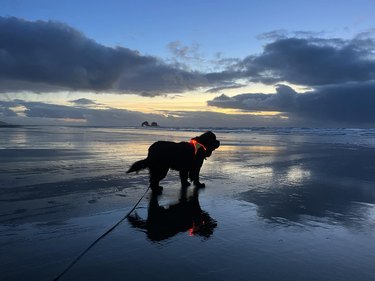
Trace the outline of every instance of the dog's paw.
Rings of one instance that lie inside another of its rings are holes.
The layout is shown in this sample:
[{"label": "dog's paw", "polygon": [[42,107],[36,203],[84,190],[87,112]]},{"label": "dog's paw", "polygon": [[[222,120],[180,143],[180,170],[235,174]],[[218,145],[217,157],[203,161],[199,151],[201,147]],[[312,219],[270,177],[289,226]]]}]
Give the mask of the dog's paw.
[{"label": "dog's paw", "polygon": [[157,194],[161,194],[163,189],[163,187],[161,186],[151,186],[151,189],[153,193]]},{"label": "dog's paw", "polygon": [[190,186],[191,185],[190,182],[186,181],[186,182],[181,183],[182,188],[185,188]]},{"label": "dog's paw", "polygon": [[198,180],[198,182],[194,182],[194,185],[198,188],[204,188],[205,186],[205,184],[204,183],[200,183]]}]

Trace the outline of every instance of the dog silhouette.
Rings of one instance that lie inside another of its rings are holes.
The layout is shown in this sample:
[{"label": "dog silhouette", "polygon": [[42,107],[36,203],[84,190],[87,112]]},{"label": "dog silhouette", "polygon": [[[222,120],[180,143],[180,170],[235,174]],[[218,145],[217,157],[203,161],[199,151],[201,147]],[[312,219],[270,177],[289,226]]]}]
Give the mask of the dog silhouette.
[{"label": "dog silhouette", "polygon": [[216,140],[216,136],[212,131],[208,131],[203,134],[194,138],[189,142],[180,142],[180,143],[165,141],[158,141],[149,146],[147,158],[136,162],[130,167],[127,173],[136,172],[148,168],[150,177],[150,187],[155,192],[161,192],[162,188],[159,183],[167,174],[170,168],[171,169],[179,171],[180,178],[182,187],[186,187],[190,185],[189,179],[198,187],[205,187],[204,183],[200,183],[199,178],[200,170],[203,163],[206,158],[211,156],[212,152],[220,146],[220,141]]}]

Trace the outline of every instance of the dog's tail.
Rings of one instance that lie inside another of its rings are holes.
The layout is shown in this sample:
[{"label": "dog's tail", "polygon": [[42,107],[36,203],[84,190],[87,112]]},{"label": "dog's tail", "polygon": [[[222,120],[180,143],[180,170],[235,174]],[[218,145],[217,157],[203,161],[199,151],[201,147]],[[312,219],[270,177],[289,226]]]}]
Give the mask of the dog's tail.
[{"label": "dog's tail", "polygon": [[134,163],[129,169],[126,173],[137,172],[143,169],[144,169],[148,168],[149,164],[148,165],[148,160],[147,158],[142,160],[141,160]]}]

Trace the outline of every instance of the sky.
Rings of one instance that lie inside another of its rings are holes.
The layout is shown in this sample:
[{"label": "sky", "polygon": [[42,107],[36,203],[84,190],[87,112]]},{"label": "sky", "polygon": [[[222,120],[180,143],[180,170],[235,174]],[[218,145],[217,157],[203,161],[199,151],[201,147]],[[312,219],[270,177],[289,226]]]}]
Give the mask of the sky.
[{"label": "sky", "polygon": [[155,122],[163,126],[192,127],[250,127],[254,126],[301,127],[373,127],[375,123],[375,19],[375,1],[287,1],[254,0],[210,1],[149,1],[143,0],[131,1],[109,0],[105,1],[0,0],[0,121],[15,124],[42,124],[108,126],[136,126],[144,121]]}]

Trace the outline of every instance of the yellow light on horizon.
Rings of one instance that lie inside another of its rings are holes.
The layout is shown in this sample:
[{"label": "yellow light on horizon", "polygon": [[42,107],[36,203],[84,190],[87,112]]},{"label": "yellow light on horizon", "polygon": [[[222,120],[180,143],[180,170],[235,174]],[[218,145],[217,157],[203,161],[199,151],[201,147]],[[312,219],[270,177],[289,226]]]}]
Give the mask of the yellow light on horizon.
[{"label": "yellow light on horizon", "polygon": [[198,111],[207,112],[214,112],[233,115],[243,115],[266,116],[271,116],[280,115],[282,112],[274,111],[248,111],[239,109],[227,108],[221,108],[207,105],[207,100],[210,100],[218,94],[212,94],[204,93],[200,94],[192,93],[194,94],[164,96],[150,97],[144,97],[136,95],[114,95],[109,94],[102,103],[103,105],[114,108],[136,111],[148,114],[163,114],[171,115],[174,111],[177,115],[180,112],[194,112]]},{"label": "yellow light on horizon", "polygon": [[[103,110],[111,108],[116,109],[120,109],[148,114],[158,114],[172,116],[180,116],[182,112],[213,112],[231,115],[242,115],[268,117],[278,116],[283,119],[287,118],[277,111],[251,111],[229,108],[221,108],[207,105],[207,101],[213,99],[222,94],[229,96],[234,96],[243,93],[270,93],[275,92],[274,86],[257,83],[251,83],[246,86],[241,88],[225,89],[219,92],[213,93],[204,92],[206,89],[200,89],[200,91],[194,91],[182,93],[177,93],[151,97],[146,97],[134,94],[103,93],[85,92],[61,92],[57,95],[54,93],[48,93],[40,95],[34,93],[20,94],[15,95],[15,97],[23,100],[65,105],[68,106],[76,106],[73,101],[83,97],[92,100],[96,103],[89,106],[92,109]],[[18,113],[22,115],[23,108],[17,108]]]}]

